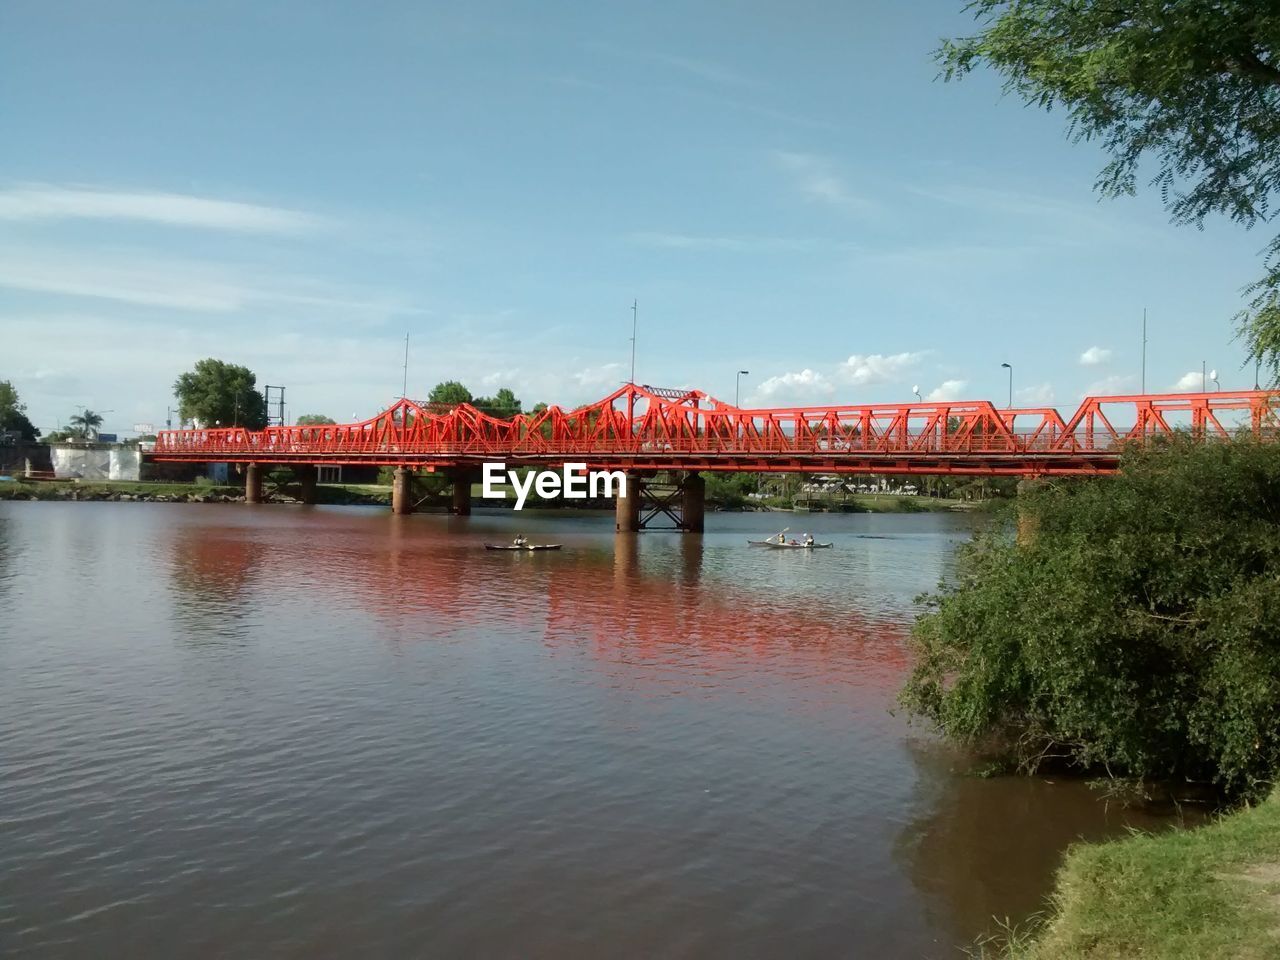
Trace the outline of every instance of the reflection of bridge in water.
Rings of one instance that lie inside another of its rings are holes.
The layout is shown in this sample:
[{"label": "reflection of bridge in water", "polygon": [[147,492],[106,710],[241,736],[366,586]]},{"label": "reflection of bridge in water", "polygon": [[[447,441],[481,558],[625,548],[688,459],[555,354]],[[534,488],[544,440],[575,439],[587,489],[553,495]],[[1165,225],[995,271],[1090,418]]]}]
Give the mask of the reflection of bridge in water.
[{"label": "reflection of bridge in water", "polygon": [[905,618],[868,616],[844,602],[756,595],[719,577],[704,582],[702,538],[680,538],[678,554],[661,567],[642,563],[638,536],[618,534],[609,549],[586,544],[569,554],[487,554],[478,541],[415,536],[417,523],[395,520],[391,537],[371,536],[367,519],[328,514],[314,536],[261,537],[261,527],[248,523],[175,529],[172,575],[177,592],[193,606],[178,620],[208,633],[211,615],[236,618],[236,597],[259,588],[296,595],[297,603],[315,590],[388,624],[404,637],[415,623],[429,625],[432,638],[446,638],[467,629],[533,631],[549,646],[579,649],[618,667],[677,668],[695,675],[731,672],[755,662],[790,663],[799,671],[820,662],[829,666],[812,674],[824,683],[855,682],[888,690],[898,685],[908,665]]},{"label": "reflection of bridge in water", "polygon": [[445,473],[453,482],[453,512],[469,513],[471,485],[481,464],[500,461],[510,466],[557,466],[568,463],[629,473],[636,491],[617,498],[618,530],[639,529],[643,479],[659,470],[684,474],[669,510],[682,529],[701,530],[704,496],[701,472],[803,472],[892,475],[933,474],[992,476],[1090,475],[1115,471],[1123,446],[1181,432],[1200,441],[1230,442],[1238,433],[1273,440],[1277,425],[1272,406],[1277,394],[1259,390],[1086,398],[1068,418],[1052,408],[998,408],[988,401],[744,409],[693,390],[669,390],[629,384],[599,401],[568,412],[558,408],[501,419],[467,405],[440,407],[403,399],[370,420],[342,425],[161,431],[149,458],[166,461],[244,463],[247,501],[261,500],[261,467],[287,465],[298,469],[305,500],[313,499],[317,464],[359,464],[397,467],[392,506],[397,513],[412,510],[411,470]]}]

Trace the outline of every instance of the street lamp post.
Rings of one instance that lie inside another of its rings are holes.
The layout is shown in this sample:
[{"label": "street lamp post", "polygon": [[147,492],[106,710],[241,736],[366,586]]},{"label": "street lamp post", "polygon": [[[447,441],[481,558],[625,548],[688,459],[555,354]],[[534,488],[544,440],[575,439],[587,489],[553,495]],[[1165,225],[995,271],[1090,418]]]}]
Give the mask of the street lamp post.
[{"label": "street lamp post", "polygon": [[919,384],[913,385],[912,392],[916,397],[918,401],[923,402],[923,398],[920,392]]},{"label": "street lamp post", "polygon": [[735,381],[735,407],[740,406],[739,398],[740,394],[740,377],[744,375],[749,375],[749,371],[745,370],[740,370],[736,372]]},{"label": "street lamp post", "polygon": [[1008,408],[1012,408],[1013,371],[1013,366],[1009,363],[1006,362],[1001,364],[1001,368],[1005,368],[1009,371],[1008,376]]},{"label": "street lamp post", "polygon": [[1215,384],[1215,391],[1221,391],[1221,387],[1217,375],[1216,369],[1209,372],[1209,380]]}]

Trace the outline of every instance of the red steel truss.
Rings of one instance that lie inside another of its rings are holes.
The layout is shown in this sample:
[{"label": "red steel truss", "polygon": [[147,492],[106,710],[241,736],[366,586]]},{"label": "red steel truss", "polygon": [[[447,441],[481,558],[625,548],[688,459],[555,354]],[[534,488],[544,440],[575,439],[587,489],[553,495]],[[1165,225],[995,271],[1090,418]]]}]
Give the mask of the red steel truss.
[{"label": "red steel truss", "polygon": [[1001,409],[987,401],[757,409],[738,408],[697,391],[676,391],[628,384],[598,402],[569,411],[556,407],[503,420],[465,404],[443,409],[404,398],[368,421],[343,425],[171,430],[159,433],[152,456],[155,460],[384,465],[436,468],[473,467],[485,461],[504,461],[513,466],[581,462],[598,469],[811,472],[874,474],[970,474],[1026,476],[1106,473],[1115,470],[1125,444],[1183,431],[1197,439],[1228,442],[1240,435],[1275,439],[1280,392],[1253,391],[1090,397],[1066,420],[1052,407]]}]

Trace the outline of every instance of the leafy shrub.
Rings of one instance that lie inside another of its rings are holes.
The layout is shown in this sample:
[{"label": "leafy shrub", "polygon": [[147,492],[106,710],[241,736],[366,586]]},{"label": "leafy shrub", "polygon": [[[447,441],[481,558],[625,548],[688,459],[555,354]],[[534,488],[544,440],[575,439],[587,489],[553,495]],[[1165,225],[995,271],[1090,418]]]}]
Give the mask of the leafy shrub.
[{"label": "leafy shrub", "polygon": [[930,597],[914,631],[916,664],[900,699],[908,709],[934,722],[946,736],[968,744],[999,748],[1032,770],[1047,759],[1137,778],[1185,777],[1213,781],[1230,794],[1261,794],[1280,766],[1280,445],[1246,443],[1197,445],[1181,440],[1126,455],[1119,476],[1082,481],[1043,483],[1019,500],[1025,529],[1036,531],[1026,544],[1014,543],[1012,517],[999,522],[961,551],[956,581]]}]

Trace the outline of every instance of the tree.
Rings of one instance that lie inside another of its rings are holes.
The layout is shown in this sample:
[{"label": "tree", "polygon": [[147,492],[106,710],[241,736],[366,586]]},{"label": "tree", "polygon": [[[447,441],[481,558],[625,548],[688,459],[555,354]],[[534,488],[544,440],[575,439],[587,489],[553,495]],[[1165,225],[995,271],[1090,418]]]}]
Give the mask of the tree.
[{"label": "tree", "polygon": [[22,441],[31,442],[39,438],[40,433],[26,416],[26,406],[22,403],[16,390],[9,381],[0,381],[0,433],[9,432],[16,432]]},{"label": "tree", "polygon": [[193,371],[182,374],[174,383],[174,390],[179,403],[179,415],[184,420],[195,420],[205,427],[239,425],[259,430],[266,425],[266,409],[263,396],[256,388],[256,375],[245,367],[210,358],[198,361]]},{"label": "tree", "polygon": [[83,440],[92,440],[97,437],[99,428],[103,421],[103,416],[89,409],[84,410],[70,417],[68,421],[74,436]]},{"label": "tree", "polygon": [[901,700],[957,741],[1003,751],[1032,770],[1047,760],[1137,778],[1212,780],[1231,794],[1256,794],[1280,774],[1280,445],[1245,441],[1209,445],[1180,438],[1159,448],[1126,453],[1117,477],[1042,485],[1019,496],[1023,542],[1014,542],[1011,517],[965,549],[949,586],[930,599],[913,632],[915,666]]},{"label": "tree", "polygon": [[[1152,177],[1175,223],[1200,225],[1212,213],[1224,214],[1248,228],[1272,219],[1271,203],[1280,191],[1280,7],[1257,0],[1130,0],[1124,4],[1093,0],[975,0],[968,5],[983,26],[977,36],[945,41],[936,53],[947,79],[958,77],[985,63],[1006,77],[1005,89],[1042,108],[1064,107],[1075,139],[1098,140],[1111,157],[1095,185],[1105,197],[1135,193],[1140,167]],[[1237,318],[1251,353],[1280,378],[1280,239],[1278,235],[1266,249],[1263,277],[1248,288],[1249,305]]]},{"label": "tree", "polygon": [[438,384],[432,389],[428,398],[429,403],[456,405],[466,403],[472,403],[473,398],[471,393],[466,386],[457,381],[450,380]]},{"label": "tree", "polygon": [[337,422],[326,415],[314,414],[305,414],[297,417],[296,424],[300,426],[327,425],[333,425]]},{"label": "tree", "polygon": [[476,408],[491,416],[503,419],[508,419],[521,413],[522,409],[521,402],[515,395],[513,391],[507,388],[500,388],[494,397],[481,397],[474,399],[473,404]]}]

